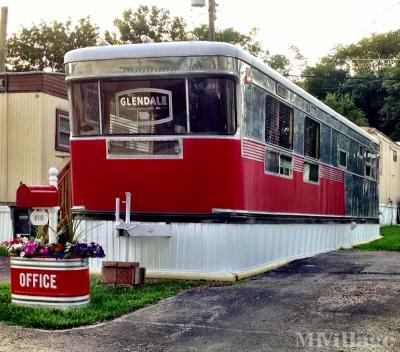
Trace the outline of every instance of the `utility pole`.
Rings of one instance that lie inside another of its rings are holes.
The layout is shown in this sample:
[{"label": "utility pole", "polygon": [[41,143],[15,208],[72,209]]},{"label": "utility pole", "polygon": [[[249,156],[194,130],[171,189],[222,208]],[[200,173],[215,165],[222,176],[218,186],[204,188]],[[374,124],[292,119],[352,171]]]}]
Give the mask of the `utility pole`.
[{"label": "utility pole", "polygon": [[216,5],[215,0],[209,0],[209,10],[208,8],[209,14],[209,41],[215,41],[215,28],[216,10]]},{"label": "utility pole", "polygon": [[5,66],[6,54],[6,49],[7,23],[8,11],[8,7],[2,7],[1,9],[0,22],[0,72],[5,72],[6,70]]}]

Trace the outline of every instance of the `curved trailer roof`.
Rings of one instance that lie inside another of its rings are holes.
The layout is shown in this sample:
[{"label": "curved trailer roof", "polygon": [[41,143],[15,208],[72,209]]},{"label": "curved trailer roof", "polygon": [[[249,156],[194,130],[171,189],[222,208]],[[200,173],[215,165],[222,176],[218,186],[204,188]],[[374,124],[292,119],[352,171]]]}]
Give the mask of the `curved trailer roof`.
[{"label": "curved trailer roof", "polygon": [[148,43],[142,44],[116,45],[92,47],[76,49],[66,53],[64,60],[65,64],[76,62],[108,60],[148,58],[171,57],[200,56],[223,56],[237,58],[249,64],[285,86],[292,91],[310,102],[328,114],[359,133],[373,142],[379,144],[377,139],[329,107],[265,64],[260,60],[249,54],[240,48],[231,44],[218,42],[189,42]]}]

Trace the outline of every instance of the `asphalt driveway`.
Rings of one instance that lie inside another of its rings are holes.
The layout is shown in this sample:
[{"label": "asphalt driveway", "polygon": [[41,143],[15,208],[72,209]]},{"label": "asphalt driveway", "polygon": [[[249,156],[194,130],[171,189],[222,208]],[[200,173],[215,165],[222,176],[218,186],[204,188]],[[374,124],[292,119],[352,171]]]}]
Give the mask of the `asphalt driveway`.
[{"label": "asphalt driveway", "polygon": [[337,251],[292,263],[279,269],[231,286],[192,289],[154,305],[106,323],[94,326],[62,331],[45,331],[0,325],[0,351],[180,351],[302,351],[400,351],[400,253],[390,252],[369,252]]}]

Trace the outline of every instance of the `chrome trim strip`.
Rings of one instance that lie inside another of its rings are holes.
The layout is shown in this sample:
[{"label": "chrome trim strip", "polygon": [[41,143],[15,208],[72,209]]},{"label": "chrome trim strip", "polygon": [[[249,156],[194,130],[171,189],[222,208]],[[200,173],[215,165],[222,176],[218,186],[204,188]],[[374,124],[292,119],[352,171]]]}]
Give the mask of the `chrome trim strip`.
[{"label": "chrome trim strip", "polygon": [[[140,138],[136,137],[132,138],[126,138],[121,139],[109,138],[106,139],[106,159],[183,159],[183,142],[182,138],[171,138],[173,137],[165,138],[159,137],[150,139],[146,137]],[[175,155],[164,155],[160,154],[154,155],[149,154],[149,155],[142,154],[138,155],[132,154],[134,155],[127,155],[109,154],[109,143],[113,141],[120,141],[135,142],[170,141],[177,141],[180,147],[180,153]]]},{"label": "chrome trim strip", "polygon": [[93,136],[88,136],[82,137],[72,136],[70,140],[72,141],[89,140],[101,140],[114,139],[118,140],[119,139],[123,140],[127,138],[137,139],[144,138],[148,139],[159,138],[170,138],[174,139],[178,138],[187,139],[215,139],[240,140],[240,135],[238,132],[233,135],[192,135],[176,134],[178,135],[115,135]]},{"label": "chrome trim strip", "polygon": [[100,134],[103,134],[103,123],[102,108],[101,91],[101,83],[102,82],[98,81],[98,100],[99,110],[100,124],[99,128],[100,132]]},{"label": "chrome trim strip", "polygon": [[188,78],[185,78],[185,90],[186,104],[186,108],[187,126],[187,133],[190,133],[190,115],[189,98],[189,93]]},{"label": "chrome trim strip", "polygon": [[51,258],[33,258],[11,257],[10,262],[11,266],[26,267],[30,267],[55,268],[60,268],[61,271],[65,268],[73,268],[84,269],[88,268],[88,261],[80,259],[69,259],[59,260]]},{"label": "chrome trim strip", "polygon": [[324,217],[339,218],[337,217],[344,218],[357,218],[374,219],[378,219],[375,217],[362,216],[358,217],[356,216],[342,215],[329,215],[321,214],[299,213],[295,213],[289,212],[285,213],[279,212],[257,211],[242,210],[236,209],[213,208],[212,211],[214,213],[237,213],[261,215],[266,215],[289,216],[294,216],[317,217]]},{"label": "chrome trim strip", "polygon": [[55,303],[62,302],[62,303],[88,301],[90,300],[90,295],[78,296],[65,297],[43,296],[23,295],[17,294],[11,294],[11,298],[15,300],[24,301],[45,301]]},{"label": "chrome trim strip", "polygon": [[42,270],[57,271],[75,271],[86,270],[89,268],[87,267],[57,267],[45,266],[31,265],[27,266],[23,265],[14,264],[10,265],[10,268],[17,269],[33,269],[37,270],[38,269]]}]

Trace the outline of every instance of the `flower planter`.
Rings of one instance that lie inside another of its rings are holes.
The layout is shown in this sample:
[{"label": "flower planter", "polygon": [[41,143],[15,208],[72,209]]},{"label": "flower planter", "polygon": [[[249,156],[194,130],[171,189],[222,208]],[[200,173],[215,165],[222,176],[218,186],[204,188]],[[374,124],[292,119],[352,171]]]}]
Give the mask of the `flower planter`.
[{"label": "flower planter", "polygon": [[11,299],[14,304],[38,307],[60,308],[79,307],[86,306],[90,301],[89,291],[90,290],[88,260],[76,259],[38,258],[10,257],[11,271]]}]

